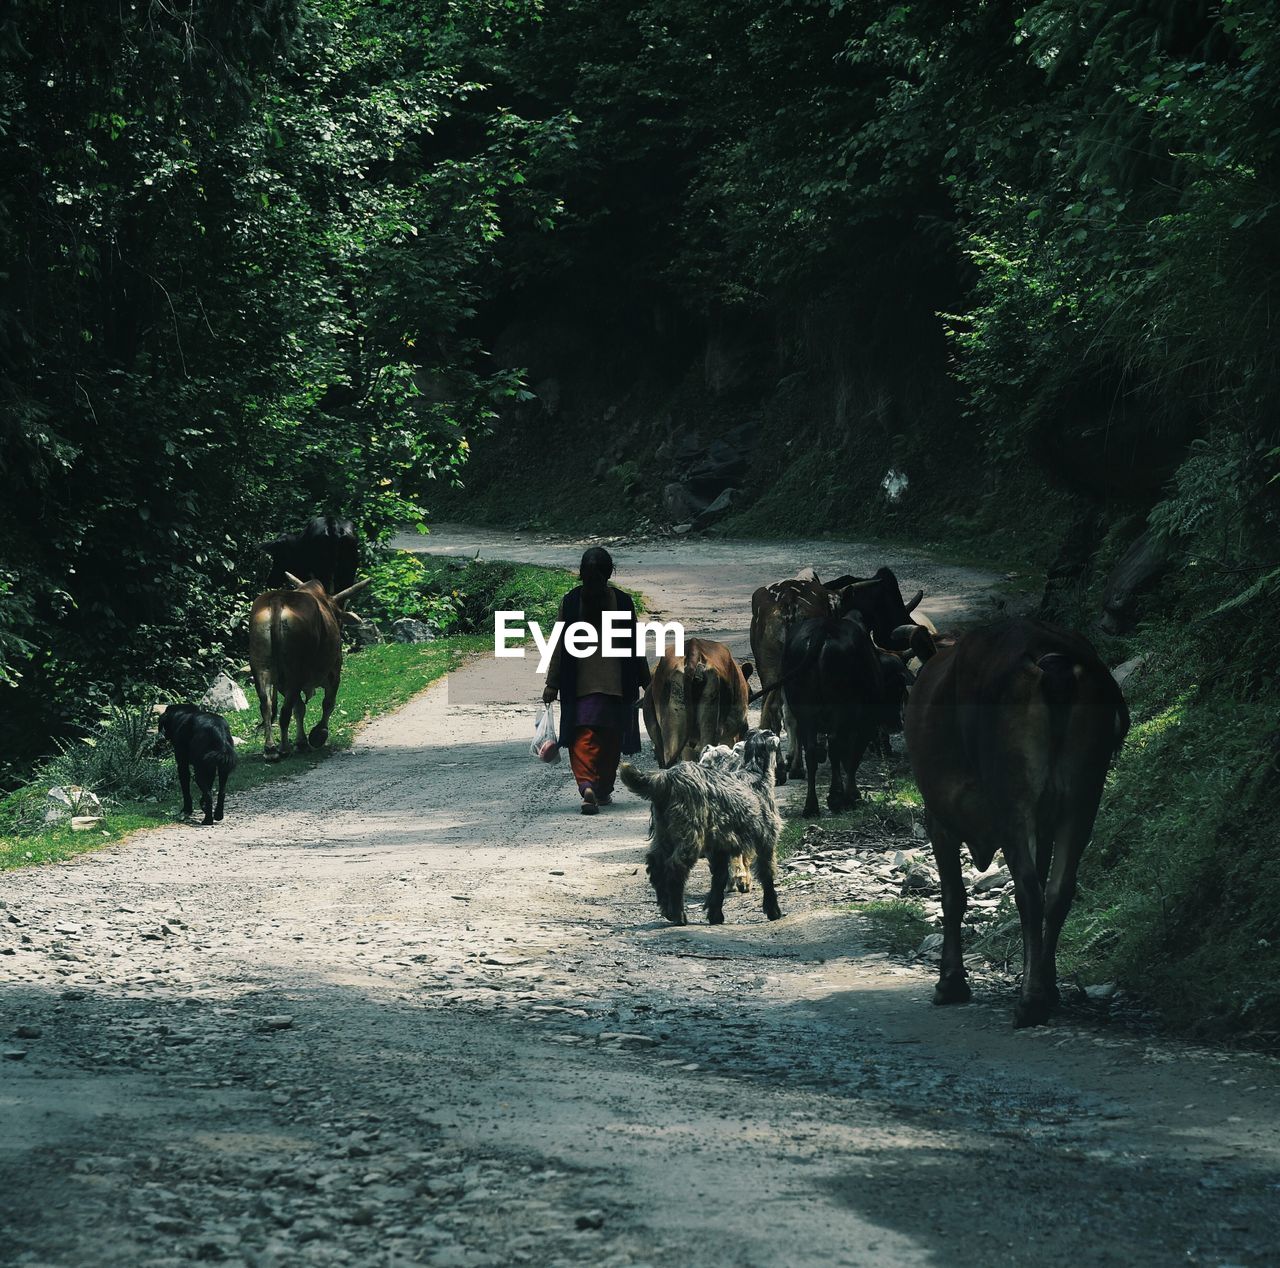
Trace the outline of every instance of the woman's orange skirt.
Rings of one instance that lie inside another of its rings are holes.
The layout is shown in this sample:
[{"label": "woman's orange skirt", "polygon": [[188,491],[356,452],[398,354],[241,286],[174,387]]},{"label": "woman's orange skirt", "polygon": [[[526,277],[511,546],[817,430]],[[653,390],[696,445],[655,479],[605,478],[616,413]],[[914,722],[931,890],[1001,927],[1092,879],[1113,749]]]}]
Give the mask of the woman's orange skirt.
[{"label": "woman's orange skirt", "polygon": [[621,754],[621,731],[615,728],[578,727],[575,731],[569,750],[571,767],[581,794],[589,787],[594,791],[598,799],[612,795]]}]

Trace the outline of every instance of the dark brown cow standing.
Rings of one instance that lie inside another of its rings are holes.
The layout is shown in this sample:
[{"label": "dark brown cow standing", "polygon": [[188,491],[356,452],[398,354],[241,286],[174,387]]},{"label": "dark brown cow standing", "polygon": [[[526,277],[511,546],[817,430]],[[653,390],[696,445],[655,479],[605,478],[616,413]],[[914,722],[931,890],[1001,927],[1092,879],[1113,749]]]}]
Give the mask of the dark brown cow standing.
[{"label": "dark brown cow standing", "polygon": [[[797,621],[831,615],[835,608],[836,599],[822,584],[812,568],[805,568],[794,577],[760,587],[753,593],[750,640],[755,668],[761,682],[766,685],[779,683],[782,677],[783,652],[788,628]],[[794,717],[786,712],[782,688],[778,686],[764,694],[761,710],[761,727],[779,734],[786,732],[788,745],[786,767],[778,767],[795,778],[803,774],[803,754]]]},{"label": "dark brown cow standing", "polygon": [[[273,761],[291,754],[287,730],[296,714],[298,750],[322,746],[327,742],[329,718],[334,707],[342,670],[341,624],[359,619],[342,608],[346,600],[370,583],[367,578],[330,597],[320,580],[303,582],[289,573],[285,574],[295,590],[271,590],[257,597],[252,607],[249,620],[249,659],[260,704],[266,760]],[[305,731],[305,707],[311,694],[321,686],[324,691],[321,719],[308,736]],[[276,717],[279,697],[280,749],[272,743],[272,725]]]},{"label": "dark brown cow standing", "polygon": [[1109,763],[1126,735],[1130,720],[1119,687],[1086,638],[1046,623],[1018,619],[978,629],[931,659],[922,669],[910,697],[905,722],[907,746],[926,809],[926,821],[942,883],[944,942],[935,1003],[965,1002],[971,997],[962,960],[961,923],[967,900],[961,869],[960,844],[967,844],[975,864],[984,871],[1002,850],[1014,880],[1024,943],[1022,986],[1014,1017],[1017,1027],[1043,1023],[1058,1002],[1055,952],[1075,891],[1077,870],[1094,823]]}]

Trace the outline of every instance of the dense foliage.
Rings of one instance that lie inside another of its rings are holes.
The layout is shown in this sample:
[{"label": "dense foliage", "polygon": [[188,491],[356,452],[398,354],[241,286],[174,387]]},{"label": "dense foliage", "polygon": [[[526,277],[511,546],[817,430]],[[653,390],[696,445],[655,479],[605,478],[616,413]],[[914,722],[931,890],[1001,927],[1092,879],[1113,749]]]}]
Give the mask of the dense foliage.
[{"label": "dense foliage", "polygon": [[321,511],[354,517],[368,539],[417,516],[431,481],[450,478],[471,433],[518,384],[515,374],[490,370],[467,324],[493,270],[493,249],[507,221],[545,224],[552,207],[522,189],[524,165],[559,142],[564,128],[481,103],[446,5],[350,0],[196,0],[171,6],[23,1],[0,22],[0,254],[7,284],[0,308],[0,464],[7,494],[0,506],[0,677],[5,681],[5,754],[89,712],[94,696],[132,678],[154,680],[198,673],[225,646],[260,566],[254,543]]}]

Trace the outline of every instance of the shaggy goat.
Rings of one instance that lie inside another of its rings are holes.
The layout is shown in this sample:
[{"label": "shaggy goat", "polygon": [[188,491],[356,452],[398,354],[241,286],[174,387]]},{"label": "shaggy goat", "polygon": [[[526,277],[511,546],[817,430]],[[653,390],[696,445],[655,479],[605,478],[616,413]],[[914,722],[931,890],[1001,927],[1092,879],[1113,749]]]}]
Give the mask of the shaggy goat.
[{"label": "shaggy goat", "polygon": [[[701,765],[739,776],[744,770],[743,757],[746,741],[739,741],[732,747],[723,744],[709,745],[704,749],[699,759]],[[730,861],[730,885],[740,893],[747,893],[751,890],[750,869],[750,859],[736,854]]]},{"label": "shaggy goat", "polygon": [[723,900],[732,858],[752,859],[763,894],[763,911],[771,921],[782,916],[775,888],[774,853],[782,825],[774,792],[775,766],[782,748],[780,739],[768,730],[751,730],[744,744],[741,770],[734,774],[710,764],[679,763],[668,769],[644,774],[625,762],[620,769],[620,777],[631,790],[652,803],[647,871],[664,916],[674,924],[687,924],[683,895],[687,877],[700,857],[708,858],[713,882],[706,903],[709,924],[724,923]]}]

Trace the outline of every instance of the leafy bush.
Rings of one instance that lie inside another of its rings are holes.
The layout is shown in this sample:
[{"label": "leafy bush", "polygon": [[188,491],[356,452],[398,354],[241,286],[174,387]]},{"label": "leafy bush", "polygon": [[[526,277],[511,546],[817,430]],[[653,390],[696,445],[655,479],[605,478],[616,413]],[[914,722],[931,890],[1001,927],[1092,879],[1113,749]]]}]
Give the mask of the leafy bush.
[{"label": "leafy bush", "polygon": [[56,785],[80,785],[105,798],[140,801],[160,798],[173,786],[173,765],[171,761],[162,761],[158,753],[155,719],[150,702],[111,707],[99,723],[85,737],[62,744],[59,754],[41,767],[36,784],[43,789]]}]

